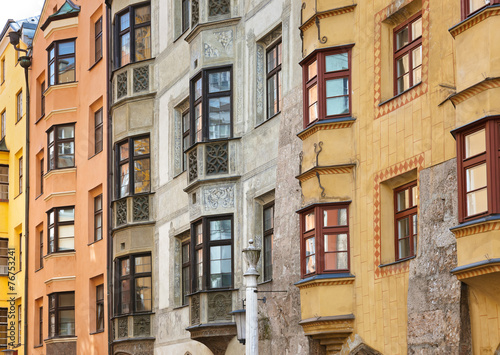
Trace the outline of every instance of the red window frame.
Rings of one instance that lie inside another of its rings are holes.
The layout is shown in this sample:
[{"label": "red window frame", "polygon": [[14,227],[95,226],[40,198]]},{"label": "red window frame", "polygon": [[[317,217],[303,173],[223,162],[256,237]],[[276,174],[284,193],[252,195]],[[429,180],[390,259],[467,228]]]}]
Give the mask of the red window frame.
[{"label": "red window frame", "polygon": [[483,9],[488,6],[490,6],[494,4],[500,4],[500,0],[490,0],[490,3],[483,6],[471,12],[470,9],[470,0],[461,0],[461,10],[462,20],[466,19],[466,18],[475,14]]},{"label": "red window frame", "polygon": [[[459,218],[459,222],[465,222],[489,215],[500,213],[500,116],[486,117],[467,125],[452,131],[456,138],[457,150],[457,171],[459,206],[458,205]],[[467,215],[467,196],[466,171],[472,167],[486,163],[487,186],[487,211],[472,215]],[[485,128],[485,152],[466,158],[466,146],[465,141],[466,137]]]},{"label": "red window frame", "polygon": [[[350,271],[350,247],[349,224],[349,203],[332,203],[328,204],[319,204],[311,206],[298,212],[300,213],[301,249],[300,248],[301,262],[301,273],[303,279],[311,276],[328,273],[346,273]],[[346,224],[334,226],[322,226],[322,220],[323,212],[329,210],[339,210],[346,209]],[[347,245],[346,250],[333,251],[329,252],[325,250],[324,235],[338,235],[341,234],[347,234]],[[343,253],[347,254],[347,267],[340,269],[327,269],[326,266],[325,254],[331,253]],[[311,238],[315,238],[314,244],[315,248],[315,254],[310,254],[315,256],[315,270],[312,272],[307,272],[306,261],[306,241]],[[314,227],[306,231],[306,216],[314,211]]]},{"label": "red window frame", "polygon": [[[413,189],[417,187],[417,181],[414,181],[399,187],[394,190],[394,225],[395,247],[395,260],[397,261],[406,259],[416,255],[416,239],[418,236],[418,218],[417,211],[418,207],[417,202],[418,199]],[[398,194],[403,191],[408,191],[408,199],[409,207],[398,211]],[[409,218],[409,235],[401,237],[399,234],[398,221],[405,219],[405,218]],[[409,239],[410,250],[409,255],[399,257],[399,242],[404,239]],[[416,227],[414,226],[415,222],[413,216],[416,216],[417,220],[416,222],[417,226],[416,232],[414,229]]]},{"label": "red window frame", "polygon": [[[338,47],[319,49],[313,52],[300,63],[303,73],[303,120],[304,128],[312,124],[322,120],[334,118],[349,117],[352,111],[351,79],[352,63],[352,45]],[[348,94],[343,96],[347,96],[349,101],[348,112],[340,114],[332,115],[327,116],[326,109],[327,111],[326,103],[327,99],[326,94],[326,81],[337,78],[348,78]],[[339,70],[327,73],[326,70],[325,58],[330,55],[341,54],[348,53],[348,69]],[[309,89],[317,84],[317,119],[310,121],[309,116]],[[309,79],[309,66],[315,62],[316,60],[316,75]]]},{"label": "red window frame", "polygon": [[[413,40],[411,40],[413,34],[412,31],[412,24],[422,17],[422,13],[420,12],[410,17],[408,20],[407,20],[394,28],[393,33],[393,45],[394,57],[393,61],[394,91],[394,95],[398,95],[410,89],[417,84],[413,82],[413,58],[411,54],[413,51],[415,49],[422,45],[422,35]],[[409,69],[408,73],[409,77],[409,87],[401,92],[398,92],[398,88],[397,61],[405,55],[408,54],[408,65]],[[397,34],[401,32],[404,28],[408,28],[408,36],[409,42],[405,45],[399,49],[397,49]],[[420,68],[423,64],[421,62]]]}]

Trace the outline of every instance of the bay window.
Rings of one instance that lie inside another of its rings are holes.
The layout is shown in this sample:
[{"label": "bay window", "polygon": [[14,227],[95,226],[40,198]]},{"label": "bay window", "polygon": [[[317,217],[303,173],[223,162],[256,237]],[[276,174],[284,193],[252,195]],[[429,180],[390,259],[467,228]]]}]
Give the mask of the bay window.
[{"label": "bay window", "polygon": [[49,295],[49,338],[75,336],[75,292],[60,292],[58,293],[53,293]]},{"label": "bay window", "polygon": [[74,124],[69,125],[52,126],[47,132],[48,134],[48,151],[49,155],[48,164],[48,171],[55,169],[75,167],[75,131]]},{"label": "bay window", "polygon": [[190,104],[192,144],[199,142],[210,140],[226,139],[232,137],[232,67],[224,67],[222,68],[210,69],[204,70],[191,81],[191,87]]},{"label": "bay window", "polygon": [[495,4],[499,4],[500,2],[499,0],[462,0],[462,18],[464,19],[469,16],[474,14],[483,8],[489,5]]},{"label": "bay window", "polygon": [[60,207],[52,209],[48,213],[48,254],[59,252],[70,251],[74,250],[74,244],[75,232],[74,223],[75,209],[74,205],[69,207]]},{"label": "bay window", "polygon": [[300,211],[301,216],[300,220],[301,224],[301,261],[302,277],[308,277],[317,274],[348,272],[350,263],[349,254],[348,203],[336,204],[320,204],[309,207]]},{"label": "bay window", "polygon": [[118,198],[136,194],[146,193],[150,193],[150,138],[145,136],[129,138],[124,142],[117,144],[117,169],[117,192]]},{"label": "bay window", "polygon": [[49,86],[63,83],[74,82],[76,79],[75,72],[75,39],[71,40],[56,42],[49,47],[48,52],[48,68]]},{"label": "bay window", "polygon": [[316,50],[301,63],[303,69],[304,101],[304,128],[319,120],[346,117],[350,115],[351,107],[350,87],[351,83],[351,46],[342,46],[344,47]]},{"label": "bay window", "polygon": [[132,6],[116,15],[115,25],[117,32],[116,38],[118,39],[116,45],[116,63],[118,63],[118,67],[131,63],[151,58],[151,8],[149,3],[145,5]]},{"label": "bay window", "polygon": [[422,14],[418,13],[394,29],[394,94],[397,95],[421,82],[422,68]]},{"label": "bay window", "polygon": [[123,314],[142,312],[148,312],[152,310],[152,280],[151,275],[152,267],[150,254],[143,254],[139,255],[131,255],[117,260],[117,276],[118,280],[117,289],[117,314]]}]

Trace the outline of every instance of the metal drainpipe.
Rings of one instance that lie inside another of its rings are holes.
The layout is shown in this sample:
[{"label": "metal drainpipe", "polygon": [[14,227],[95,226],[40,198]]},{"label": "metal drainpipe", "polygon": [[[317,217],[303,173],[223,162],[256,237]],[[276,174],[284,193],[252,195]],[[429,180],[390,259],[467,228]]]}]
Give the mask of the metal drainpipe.
[{"label": "metal drainpipe", "polygon": [[113,298],[112,279],[112,245],[112,210],[111,206],[112,196],[112,157],[111,153],[112,149],[112,121],[110,112],[111,102],[111,94],[112,87],[110,73],[111,50],[110,47],[111,23],[110,2],[106,1],[106,65],[107,91],[106,89],[107,107],[106,113],[107,121],[107,204],[108,211],[107,216],[107,285],[107,291],[108,305],[107,309],[108,317],[108,354],[113,354],[113,340],[112,323],[112,302]]}]

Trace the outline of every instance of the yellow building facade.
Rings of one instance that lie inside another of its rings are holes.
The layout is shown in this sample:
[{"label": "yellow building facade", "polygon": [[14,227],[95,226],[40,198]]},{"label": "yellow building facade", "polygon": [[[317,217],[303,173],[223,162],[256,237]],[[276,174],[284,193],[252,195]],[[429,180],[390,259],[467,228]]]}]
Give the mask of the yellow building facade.
[{"label": "yellow building facade", "polygon": [[302,4],[301,18],[304,124],[298,136],[302,141],[301,170],[297,178],[301,184],[302,207],[298,212],[301,223],[301,280],[295,284],[300,290],[302,327],[306,335],[325,348],[328,354],[493,354],[500,349],[499,296],[500,216],[500,142],[499,99],[500,49],[499,45],[500,7],[496,1],[420,0],[354,2],[350,0],[304,0]]},{"label": "yellow building facade", "polygon": [[19,55],[11,44],[8,37],[10,33],[20,31],[21,35],[20,48],[26,49],[31,41],[33,31],[37,23],[37,18],[31,18],[16,22],[9,20],[3,29],[0,39],[0,110],[1,124],[0,157],[0,293],[0,349],[12,349],[22,353],[24,348],[24,321],[25,259],[25,227],[25,163],[24,156],[26,149],[26,92],[25,71],[18,62]]}]

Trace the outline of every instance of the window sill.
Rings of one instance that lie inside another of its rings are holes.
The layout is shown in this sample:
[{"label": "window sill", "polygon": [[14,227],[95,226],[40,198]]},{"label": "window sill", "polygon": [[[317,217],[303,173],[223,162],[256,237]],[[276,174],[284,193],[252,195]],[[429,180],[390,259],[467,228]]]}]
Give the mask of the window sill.
[{"label": "window sill", "polygon": [[48,87],[44,94],[45,96],[49,95],[52,91],[62,89],[72,88],[76,88],[78,85],[78,81],[76,81],[72,82],[59,84],[55,84]]},{"label": "window sill", "polygon": [[111,317],[111,320],[118,319],[131,316],[146,315],[153,315],[156,313],[152,311],[145,311],[143,312],[137,312],[124,314],[114,315],[115,316]]},{"label": "window sill", "polygon": [[69,167],[67,168],[58,168],[50,170],[46,173],[43,175],[44,179],[48,179],[50,176],[58,174],[63,174],[67,173],[76,172],[76,167]]},{"label": "window sill", "polygon": [[173,179],[175,179],[184,174],[187,170],[183,170],[183,171],[173,177]]},{"label": "window sill", "polygon": [[189,307],[189,304],[184,305],[178,306],[173,308],[173,310],[177,310]]},{"label": "window sill", "polygon": [[336,118],[322,120],[318,120],[309,125],[296,135],[303,140],[320,129],[320,127],[326,126],[328,125],[344,123],[345,124],[351,124],[355,122],[357,118],[350,116],[346,117]]},{"label": "window sill", "polygon": [[269,279],[271,280],[268,280],[258,283],[258,286],[264,285],[272,283],[273,279]]},{"label": "window sill", "polygon": [[189,27],[183,31],[175,38],[174,37],[173,43],[177,42],[180,39],[189,31],[190,27]]},{"label": "window sill", "polygon": [[93,154],[93,155],[88,158],[88,160],[90,160],[100,154],[103,150],[102,150],[98,152]]},{"label": "window sill", "polygon": [[262,122],[256,125],[254,128],[257,129],[257,128],[262,126],[273,119],[281,114],[281,111],[278,112],[274,115],[266,119]]},{"label": "window sill", "polygon": [[45,117],[45,114],[43,114],[35,121],[35,125]]},{"label": "window sill", "polygon": [[76,342],[78,337],[74,336],[59,337],[55,336],[57,337],[48,338],[43,341],[47,344],[55,343],[70,342]]},{"label": "window sill", "polygon": [[19,194],[14,197],[14,201],[15,200],[21,195],[22,195],[22,192],[19,193]]},{"label": "window sill", "polygon": [[46,254],[43,258],[46,260],[48,260],[52,258],[65,257],[70,256],[74,256],[76,255],[76,251],[67,251],[65,252],[56,252],[48,254]]},{"label": "window sill", "polygon": [[35,273],[41,270],[43,270],[43,266],[35,270]]},{"label": "window sill", "polygon": [[35,197],[35,201],[36,200],[42,196],[43,196],[43,193],[39,194],[39,195]]},{"label": "window sill", "polygon": [[102,56],[93,64],[92,64],[88,70],[89,71],[90,71],[96,66],[97,66],[98,63],[102,61]]},{"label": "window sill", "polygon": [[230,288],[217,288],[219,289],[215,289],[203,290],[197,291],[187,295],[188,297],[203,293],[223,292],[228,292],[237,291],[240,289]]},{"label": "window sill", "polygon": [[410,260],[416,258],[416,255],[415,255],[402,259],[389,263],[383,264],[381,264],[377,267],[382,268],[393,265],[405,262]]},{"label": "window sill", "polygon": [[89,333],[89,335],[94,335],[104,333],[104,328],[103,330],[99,330],[94,332]]},{"label": "window sill", "polygon": [[103,240],[103,238],[101,238],[101,239],[93,241],[93,242],[86,244],[89,246],[99,242]]},{"label": "window sill", "polygon": [[345,273],[329,274],[322,274],[310,276],[299,281],[293,284],[296,286],[300,286],[307,283],[314,282],[318,282],[330,280],[334,280],[343,279],[347,281],[349,280],[353,280],[355,279],[355,275],[353,275],[349,272],[343,272]]},{"label": "window sill", "polygon": [[39,348],[43,347],[43,342],[42,344],[34,345],[33,348],[36,348],[34,349]]},{"label": "window sill", "polygon": [[422,84],[422,81],[418,83],[400,93],[384,101],[379,103],[378,106],[380,107],[396,99],[410,91],[411,91],[416,88]]}]

